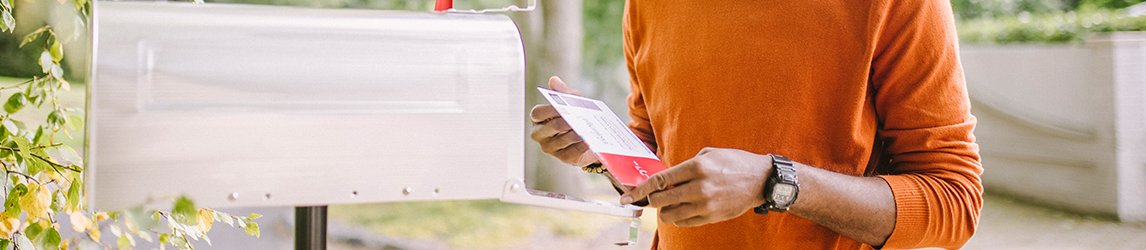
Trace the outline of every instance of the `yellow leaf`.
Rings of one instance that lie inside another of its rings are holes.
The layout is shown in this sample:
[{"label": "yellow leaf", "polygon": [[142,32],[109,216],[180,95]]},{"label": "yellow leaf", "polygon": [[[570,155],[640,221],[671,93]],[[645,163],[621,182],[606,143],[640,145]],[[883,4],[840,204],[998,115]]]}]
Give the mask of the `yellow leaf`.
[{"label": "yellow leaf", "polygon": [[100,241],[100,237],[101,235],[98,226],[93,225],[93,226],[88,232],[89,238],[91,238],[94,242],[99,243]]},{"label": "yellow leaf", "polygon": [[65,179],[58,173],[55,171],[45,171],[41,177],[41,178],[45,178],[48,180],[41,180],[45,182],[51,181],[55,181],[58,183],[63,183]]},{"label": "yellow leaf", "polygon": [[79,232],[84,232],[92,226],[92,221],[86,216],[81,212],[71,212],[67,214],[69,214],[74,231]]},{"label": "yellow leaf", "polygon": [[51,202],[51,196],[47,188],[45,188],[41,185],[30,183],[29,190],[25,195],[21,197],[20,205],[27,213],[29,221],[37,221],[48,213],[48,207]]},{"label": "yellow leaf", "polygon": [[130,232],[139,234],[139,230],[138,227],[132,219],[132,216],[125,216],[124,219],[124,223]]},{"label": "yellow leaf", "polygon": [[6,238],[11,238],[14,232],[16,232],[20,227],[20,221],[18,217],[13,216],[8,213],[0,213],[0,233]]},{"label": "yellow leaf", "polygon": [[206,233],[210,230],[214,221],[214,216],[213,211],[206,209],[199,209],[198,214],[199,212],[198,221],[198,226],[201,232]]},{"label": "yellow leaf", "polygon": [[70,249],[69,244],[70,239],[66,239],[62,241],[59,247],[61,249]]},{"label": "yellow leaf", "polygon": [[98,221],[102,221],[106,220],[110,218],[108,214],[105,212],[104,212],[100,211],[102,212],[97,212],[94,217]]}]

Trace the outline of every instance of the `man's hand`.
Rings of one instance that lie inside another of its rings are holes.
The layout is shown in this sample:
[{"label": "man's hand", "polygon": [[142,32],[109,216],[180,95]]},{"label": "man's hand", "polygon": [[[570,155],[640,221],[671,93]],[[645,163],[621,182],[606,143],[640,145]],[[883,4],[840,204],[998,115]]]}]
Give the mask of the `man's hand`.
[{"label": "man's hand", "polygon": [[[576,166],[585,166],[598,161],[595,155],[560,115],[551,105],[536,105],[531,112],[531,119],[533,123],[531,135],[531,139],[539,143],[543,152],[554,156],[564,162]],[[569,87],[557,77],[550,77],[549,83],[550,89],[560,92],[581,96],[580,92]]]},{"label": "man's hand", "polygon": [[698,226],[732,219],[765,202],[762,194],[764,184],[771,171],[771,157],[736,149],[704,148],[694,158],[654,175],[650,179],[621,196],[621,204],[627,204],[647,198],[650,207],[660,208],[659,217],[662,222],[684,227]]}]

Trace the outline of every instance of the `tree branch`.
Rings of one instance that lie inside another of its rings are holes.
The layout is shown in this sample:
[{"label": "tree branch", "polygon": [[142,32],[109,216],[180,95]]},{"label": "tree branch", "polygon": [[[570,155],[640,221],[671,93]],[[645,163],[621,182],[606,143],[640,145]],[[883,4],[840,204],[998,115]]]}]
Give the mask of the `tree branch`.
[{"label": "tree branch", "polygon": [[65,166],[61,164],[57,163],[37,154],[33,153],[28,153],[33,156],[50,164],[51,166],[65,169],[76,172],[81,172],[82,170],[68,166]]},{"label": "tree branch", "polygon": [[0,90],[7,89],[15,88],[25,84],[31,83],[37,79],[33,78],[24,82],[9,86],[1,87],[0,86]]},{"label": "tree branch", "polygon": [[[34,178],[26,174],[21,172],[13,171],[8,170],[8,165],[2,161],[0,161],[0,167],[1,165],[6,174],[16,174],[24,177],[29,180],[38,184],[39,185],[45,185]],[[3,177],[6,178],[8,177]]]},{"label": "tree branch", "polygon": [[[29,154],[36,158],[44,161],[48,163],[52,166],[57,168],[61,168],[76,172],[80,172],[83,170],[76,168],[74,168],[57,163],[45,157],[35,153],[29,151]],[[62,143],[57,143],[59,144],[54,144],[45,146],[43,145],[33,147],[29,149],[38,149],[51,147],[55,147],[63,145]],[[17,148],[4,147],[0,147],[0,150],[7,150],[15,152],[22,151]]]}]

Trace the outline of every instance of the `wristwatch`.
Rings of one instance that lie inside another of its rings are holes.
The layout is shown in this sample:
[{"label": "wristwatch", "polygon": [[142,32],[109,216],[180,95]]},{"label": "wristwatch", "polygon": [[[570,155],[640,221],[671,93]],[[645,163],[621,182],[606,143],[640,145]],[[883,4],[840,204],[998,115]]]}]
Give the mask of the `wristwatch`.
[{"label": "wristwatch", "polygon": [[763,195],[766,201],[764,204],[754,208],[754,212],[758,214],[766,214],[770,211],[781,212],[786,212],[795,201],[799,192],[799,185],[795,169],[791,160],[783,156],[770,154],[772,158],[772,163],[773,171],[766,181],[763,191]]}]

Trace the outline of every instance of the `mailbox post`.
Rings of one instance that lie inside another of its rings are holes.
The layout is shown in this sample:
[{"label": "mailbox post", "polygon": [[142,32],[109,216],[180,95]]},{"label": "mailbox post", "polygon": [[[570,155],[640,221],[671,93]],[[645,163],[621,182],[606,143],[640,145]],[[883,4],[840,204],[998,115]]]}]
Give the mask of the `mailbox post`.
[{"label": "mailbox post", "polygon": [[294,249],[299,250],[305,249],[314,250],[325,249],[327,236],[327,221],[327,206],[315,206],[311,207],[295,207],[295,237],[294,241],[295,245]]},{"label": "mailbox post", "polygon": [[186,195],[201,205],[213,207],[297,206],[296,248],[321,249],[325,244],[325,205],[333,204],[443,200],[499,199],[506,202],[631,217],[637,216],[638,207],[529,190],[524,184],[525,84],[525,56],[520,35],[514,22],[504,15],[302,8],[228,4],[201,4],[158,2],[94,2],[92,73],[88,88],[86,144],[89,202],[95,209],[119,209],[174,195]]}]

